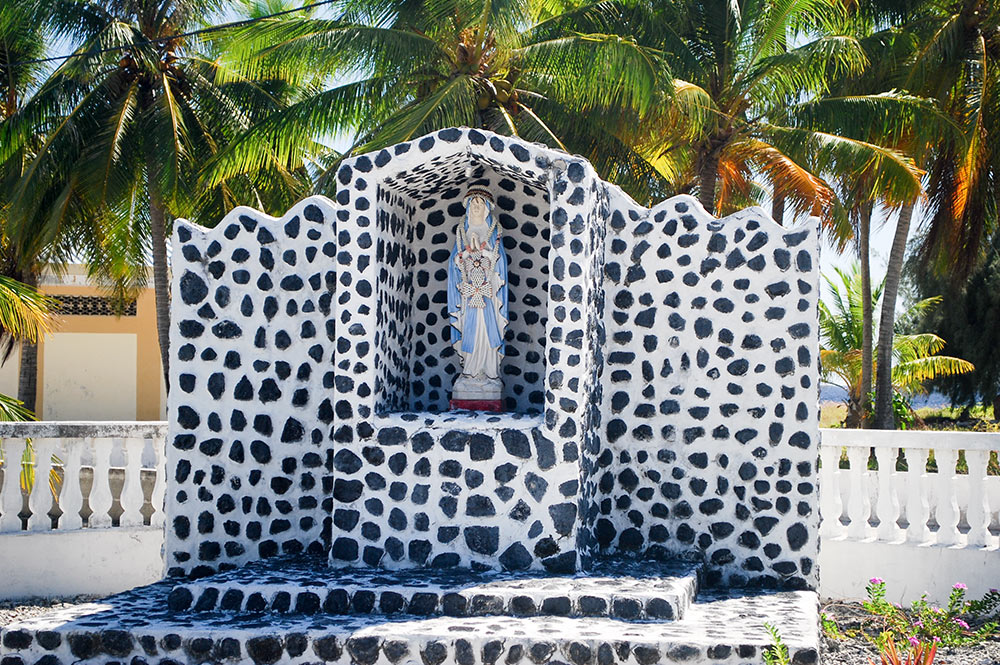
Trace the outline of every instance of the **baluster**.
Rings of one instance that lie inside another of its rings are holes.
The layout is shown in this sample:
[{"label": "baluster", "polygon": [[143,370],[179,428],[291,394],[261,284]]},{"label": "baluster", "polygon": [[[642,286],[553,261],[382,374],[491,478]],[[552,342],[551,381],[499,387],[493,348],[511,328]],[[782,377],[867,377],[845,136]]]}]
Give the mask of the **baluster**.
[{"label": "baluster", "polygon": [[52,466],[52,456],[56,451],[58,440],[46,438],[33,438],[32,443],[35,453],[34,483],[28,498],[28,503],[31,514],[28,521],[28,531],[46,531],[51,529],[51,518],[48,514],[52,506],[52,494],[49,483]]},{"label": "baluster", "polygon": [[75,438],[62,439],[63,479],[63,486],[59,496],[59,505],[62,512],[58,522],[58,529],[69,530],[82,528],[83,524],[81,513],[83,498],[80,478],[84,448],[86,443],[83,439]]},{"label": "baluster", "polygon": [[165,436],[154,436],[151,441],[153,451],[155,455],[155,476],[153,490],[151,496],[151,504],[154,511],[151,516],[150,526],[162,527],[165,522],[165,511],[166,473]]},{"label": "baluster", "polygon": [[26,440],[19,438],[8,438],[3,440],[4,454],[4,482],[0,496],[0,532],[22,531],[22,524],[20,513],[23,503],[20,478],[22,469],[22,458],[26,445]]},{"label": "baluster", "polygon": [[875,447],[875,456],[878,464],[877,481],[878,495],[876,505],[876,511],[879,522],[877,533],[880,540],[894,540],[898,537],[900,530],[897,523],[899,516],[899,502],[896,491],[894,479],[895,464],[899,448]]},{"label": "baluster", "polygon": [[927,524],[930,512],[929,503],[924,487],[928,450],[924,449],[905,448],[904,454],[908,470],[906,476],[907,493],[906,508],[906,513],[908,524],[906,538],[908,542],[917,543],[923,543],[927,541],[930,534]]},{"label": "baluster", "polygon": [[865,478],[869,453],[869,447],[847,447],[850,468],[849,473],[849,484],[850,490],[848,504],[848,514],[850,521],[848,528],[848,536],[853,539],[863,539],[868,536],[869,526],[868,521],[870,510],[870,501],[865,483]]},{"label": "baluster", "polygon": [[112,506],[113,500],[109,480],[109,471],[113,449],[113,439],[107,438],[94,438],[92,442],[94,454],[93,483],[89,498],[91,513],[88,524],[89,527],[109,527],[113,524],[109,512]]},{"label": "baluster", "polygon": [[938,470],[937,477],[937,498],[936,517],[939,527],[937,534],[937,543],[944,545],[952,545],[958,542],[959,532],[957,527],[960,516],[953,483],[958,455],[958,450],[943,450],[939,449],[934,451]]},{"label": "baluster", "polygon": [[989,451],[980,451],[966,450],[966,459],[968,467],[969,501],[967,512],[967,518],[970,528],[967,540],[968,546],[979,547],[986,546],[988,542],[992,541],[992,537],[988,530],[990,515],[988,500],[984,485],[989,454]]},{"label": "baluster", "polygon": [[841,450],[840,446],[827,446],[821,445],[820,451],[821,461],[820,483],[821,521],[822,535],[833,538],[843,536],[846,531],[840,520],[843,510],[843,503],[840,495],[839,470],[839,462]]},{"label": "baluster", "polygon": [[121,493],[120,500],[123,511],[119,522],[120,526],[143,526],[143,520],[141,512],[144,501],[141,483],[142,456],[145,440],[140,438],[125,438],[123,442],[123,448],[126,458],[124,474],[124,482]]}]

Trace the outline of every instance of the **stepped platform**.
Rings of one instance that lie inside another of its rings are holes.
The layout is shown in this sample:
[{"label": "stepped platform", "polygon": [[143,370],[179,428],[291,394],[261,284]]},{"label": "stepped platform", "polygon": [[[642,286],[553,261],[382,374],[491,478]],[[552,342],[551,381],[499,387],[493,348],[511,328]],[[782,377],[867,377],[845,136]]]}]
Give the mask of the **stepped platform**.
[{"label": "stepped platform", "polygon": [[[0,665],[59,665],[63,663],[244,663],[258,665],[317,662],[358,665],[517,665],[559,665],[652,665],[656,663],[762,664],[764,651],[771,641],[764,624],[778,626],[795,665],[818,663],[818,618],[815,592],[753,592],[701,590],[690,603],[673,606],[673,619],[641,617],[579,616],[581,598],[591,596],[609,599],[647,600],[683,597],[692,583],[687,563],[665,567],[679,574],[659,579],[648,570],[644,576],[630,564],[612,578],[607,567],[599,574],[539,578],[446,572],[412,571],[408,575],[331,570],[325,579],[299,579],[305,570],[283,572],[276,565],[268,576],[253,578],[246,568],[191,582],[167,580],[98,601],[53,612],[4,627],[0,635]],[[305,593],[346,591],[352,600],[361,591],[372,591],[377,601],[353,614],[316,611],[297,612],[291,589],[301,583],[294,600]],[[271,600],[268,609],[252,612],[243,601],[238,610],[221,610],[218,601],[205,611],[196,605],[207,589],[218,589],[220,599],[243,584],[245,599],[256,593]],[[394,582],[407,610],[419,592],[437,596],[436,614],[421,616],[401,611],[384,612],[380,603]],[[478,594],[508,599],[477,616],[469,613]],[[443,615],[449,593],[469,599],[464,616]],[[537,615],[519,616],[515,598],[532,597]],[[170,608],[182,588],[197,600],[184,610]],[[273,606],[278,593],[289,593],[287,612]],[[569,598],[570,613],[562,615],[566,602],[545,604],[551,598]],[[677,597],[665,592],[676,587]]]},{"label": "stepped platform", "polygon": [[411,614],[421,616],[443,615],[456,617],[493,615],[528,616],[608,617],[629,620],[669,620],[681,618],[698,593],[698,563],[638,561],[597,564],[589,572],[563,576],[534,572],[473,571],[464,569],[426,569],[390,571],[378,569],[341,569],[328,567],[325,560],[299,558],[261,561],[208,578],[175,584],[168,597],[168,607],[175,611],[269,612],[311,614]]}]

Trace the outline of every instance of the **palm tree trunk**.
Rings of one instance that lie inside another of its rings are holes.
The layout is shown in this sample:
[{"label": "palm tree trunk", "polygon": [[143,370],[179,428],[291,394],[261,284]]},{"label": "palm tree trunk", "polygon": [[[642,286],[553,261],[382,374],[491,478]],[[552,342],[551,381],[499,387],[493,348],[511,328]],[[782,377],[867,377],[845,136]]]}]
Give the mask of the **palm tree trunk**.
[{"label": "palm tree trunk", "polygon": [[704,157],[699,175],[699,201],[708,213],[714,214],[715,210],[716,182],[717,184],[719,156],[717,152],[710,143],[707,154]]},{"label": "palm tree trunk", "polygon": [[[20,344],[20,361],[17,398],[31,411],[35,412],[36,404],[38,373],[38,344],[22,340]],[[38,276],[32,272],[24,275],[23,281],[30,286],[37,288],[38,282]]]},{"label": "palm tree trunk", "polygon": [[783,225],[783,220],[785,209],[785,196],[775,191],[772,198],[772,210],[771,215],[773,220],[780,225]]},{"label": "palm tree trunk", "polygon": [[892,409],[892,399],[893,389],[891,377],[892,365],[892,353],[896,302],[903,264],[907,240],[913,212],[913,203],[908,203],[901,208],[890,253],[882,299],[877,350],[875,417],[874,427],[878,429],[894,429],[895,425]]},{"label": "palm tree trunk", "polygon": [[866,423],[870,409],[870,400],[869,395],[872,389],[873,345],[873,314],[870,257],[870,229],[873,204],[865,203],[860,211],[861,215],[858,243],[862,276],[862,359],[860,396],[862,427]]},{"label": "palm tree trunk", "polygon": [[169,340],[170,318],[169,270],[166,252],[166,232],[165,209],[151,164],[147,168],[147,184],[150,202],[150,224],[152,249],[154,290],[157,331],[162,367],[166,389],[169,393]]}]

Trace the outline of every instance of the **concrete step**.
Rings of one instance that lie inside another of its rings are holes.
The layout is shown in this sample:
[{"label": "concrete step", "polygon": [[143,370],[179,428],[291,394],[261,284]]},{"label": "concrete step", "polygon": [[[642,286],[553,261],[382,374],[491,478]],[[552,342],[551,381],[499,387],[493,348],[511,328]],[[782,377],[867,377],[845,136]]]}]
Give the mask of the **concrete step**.
[{"label": "concrete step", "polygon": [[815,592],[756,593],[751,595],[703,593],[679,621],[628,622],[606,617],[518,617],[494,616],[421,618],[410,615],[380,615],[173,613],[165,607],[171,584],[159,583],[97,602],[60,610],[7,626],[0,633],[0,665],[61,665],[117,662],[146,663],[191,663],[218,662],[263,665],[325,662],[341,665],[547,665],[651,665],[655,663],[763,664],[764,649],[771,643],[764,624],[778,626],[795,665],[812,665],[818,662],[818,616]]},{"label": "concrete step", "polygon": [[698,593],[698,565],[685,562],[601,562],[588,572],[565,576],[552,576],[545,573],[507,573],[488,571],[418,569],[397,571],[329,568],[324,561],[307,558],[267,560],[198,580],[175,583],[168,596],[168,607],[175,612],[192,612],[336,614],[483,616],[491,615],[522,616],[609,617],[627,620],[669,620],[681,618]]}]

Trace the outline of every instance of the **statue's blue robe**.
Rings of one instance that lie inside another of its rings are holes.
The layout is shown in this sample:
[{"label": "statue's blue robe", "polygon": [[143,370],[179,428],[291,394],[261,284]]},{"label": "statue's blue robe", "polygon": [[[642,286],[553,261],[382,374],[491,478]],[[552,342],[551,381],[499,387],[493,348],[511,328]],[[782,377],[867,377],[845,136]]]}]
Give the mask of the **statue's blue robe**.
[{"label": "statue's blue robe", "polygon": [[[474,349],[475,334],[481,318],[485,320],[486,330],[491,348],[498,349],[502,354],[504,343],[494,307],[486,307],[482,309],[469,308],[463,321],[451,321],[451,343],[462,341],[461,350],[470,354]],[[502,243],[498,243],[498,235],[495,229],[489,239],[489,247],[497,249],[499,256],[496,266],[496,271],[503,283],[498,292],[497,297],[500,302],[500,312],[504,319],[508,319],[507,257]],[[457,243],[452,248],[448,264],[448,285],[447,290],[449,314],[458,311],[462,301],[458,288],[461,279],[456,260],[458,250]],[[492,208],[487,216],[487,224],[492,224]],[[468,218],[466,214],[464,229],[468,231]],[[483,316],[478,315],[481,310]]]}]

